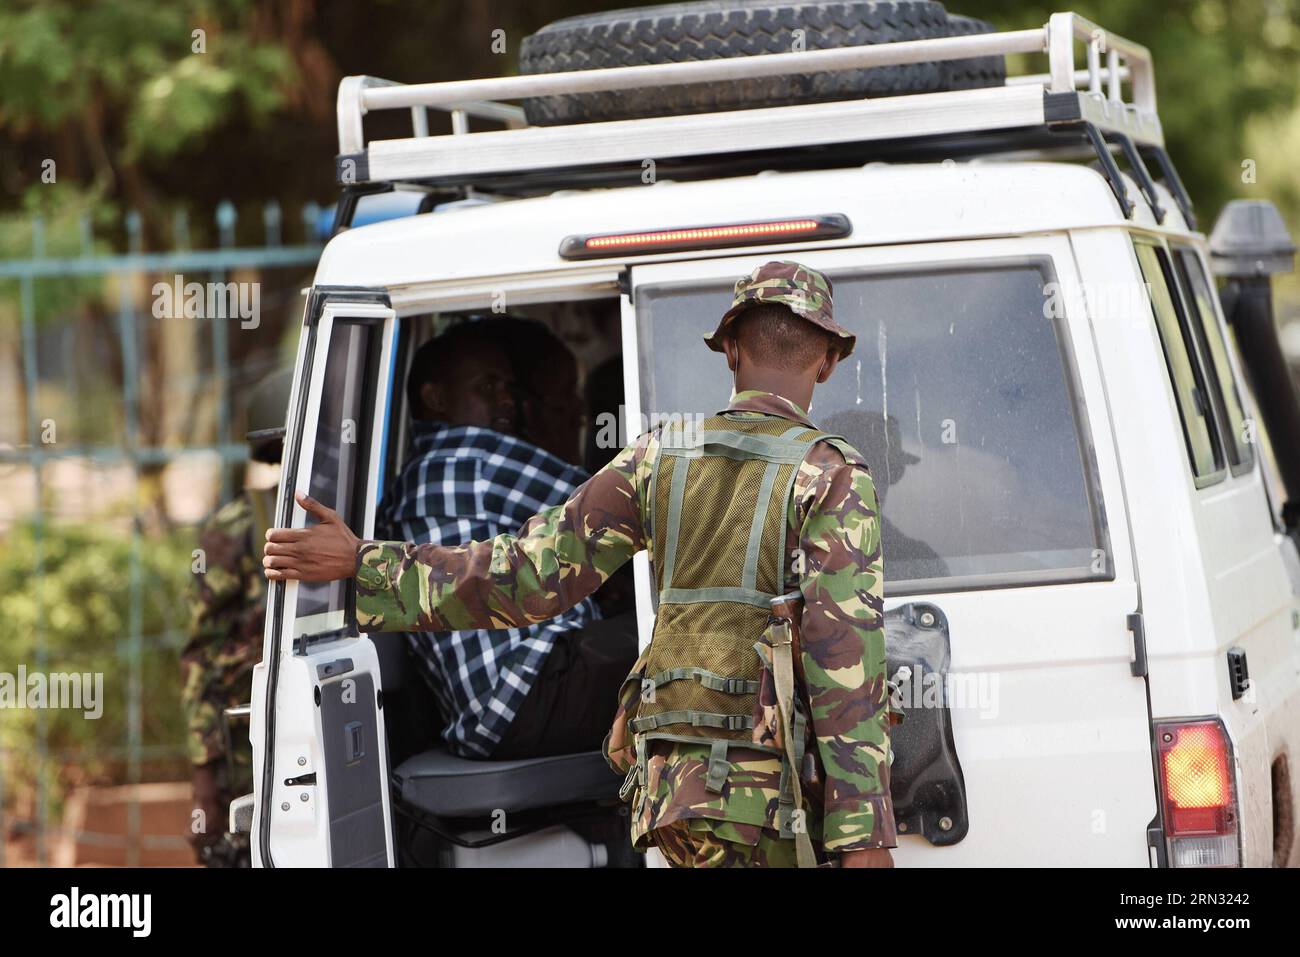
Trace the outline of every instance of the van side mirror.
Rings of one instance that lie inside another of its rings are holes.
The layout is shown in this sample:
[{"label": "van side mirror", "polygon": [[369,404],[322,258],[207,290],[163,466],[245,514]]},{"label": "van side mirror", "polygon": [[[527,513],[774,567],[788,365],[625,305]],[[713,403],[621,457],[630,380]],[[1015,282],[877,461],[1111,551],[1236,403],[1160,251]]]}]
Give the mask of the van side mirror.
[{"label": "van side mirror", "polygon": [[1233,330],[1260,413],[1270,434],[1280,438],[1273,450],[1288,499],[1283,506],[1283,521],[1288,530],[1295,530],[1300,522],[1300,444],[1288,438],[1300,434],[1300,404],[1274,322],[1271,276],[1293,270],[1296,247],[1276,206],[1268,201],[1233,200],[1221,212],[1210,237],[1211,265],[1216,275],[1227,279],[1219,294],[1225,316]]}]

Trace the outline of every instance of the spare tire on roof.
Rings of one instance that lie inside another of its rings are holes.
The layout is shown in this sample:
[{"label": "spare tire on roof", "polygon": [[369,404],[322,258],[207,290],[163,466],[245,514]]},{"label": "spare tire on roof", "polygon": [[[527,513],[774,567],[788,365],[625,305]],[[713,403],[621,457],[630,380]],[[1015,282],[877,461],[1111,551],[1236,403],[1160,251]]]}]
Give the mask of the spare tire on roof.
[{"label": "spare tire on roof", "polygon": [[[1006,65],[1004,56],[989,56],[964,60],[946,61],[942,64],[945,71],[944,90],[970,89],[1005,85]],[[948,13],[949,35],[960,36],[993,33],[997,30],[993,25],[981,20]]]},{"label": "spare tire on roof", "polygon": [[[991,25],[964,17],[949,17],[941,3],[928,0],[866,0],[831,2],[774,3],[770,0],[702,0],[571,17],[553,22],[523,40],[520,53],[520,72],[533,74],[790,52],[800,40],[804,50],[824,49],[990,32]],[[1001,84],[1006,72],[1001,56],[942,63],[922,63],[857,70],[753,78],[734,81],[537,97],[523,100],[527,121],[533,125],[550,125],[755,108],[868,97],[903,95]]]}]

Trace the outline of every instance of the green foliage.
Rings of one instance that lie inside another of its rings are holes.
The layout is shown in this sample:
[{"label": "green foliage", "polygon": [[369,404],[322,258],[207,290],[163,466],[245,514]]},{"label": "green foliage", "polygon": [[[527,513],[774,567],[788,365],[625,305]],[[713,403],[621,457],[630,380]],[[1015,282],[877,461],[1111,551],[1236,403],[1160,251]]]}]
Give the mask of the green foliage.
[{"label": "green foliage", "polygon": [[245,46],[238,44],[228,49],[224,45],[217,48],[226,51],[222,57],[193,55],[169,64],[142,87],[128,120],[128,156],[150,154],[156,157],[166,157],[202,140],[226,121],[236,104],[243,103],[250,114],[259,125],[283,105],[283,97],[272,83],[286,75],[289,64],[283,52],[268,45]]},{"label": "green foliage", "polygon": [[[184,754],[185,720],[181,709],[178,652],[187,624],[185,589],[189,579],[192,542],[183,536],[143,540],[136,549],[128,533],[100,525],[47,525],[39,530],[31,521],[12,528],[0,547],[0,669],[14,675],[21,664],[31,671],[103,674],[102,717],[90,721],[78,710],[0,710],[0,735],[6,791],[10,796],[32,792],[40,770],[37,752],[43,722],[51,758],[47,783],[56,798],[68,786],[105,777],[120,777],[129,735],[131,674],[132,584],[133,551],[138,562],[140,651],[141,739],[144,746]],[[38,635],[46,653],[43,666],[37,658]],[[45,572],[36,576],[38,560]]]},{"label": "green foliage", "polygon": [[[1241,180],[1241,161],[1255,157],[1263,168],[1266,158],[1248,153],[1247,133],[1252,118],[1295,108],[1300,92],[1300,0],[1097,0],[1081,5],[1003,0],[951,0],[949,10],[987,19],[1000,29],[1019,29],[1043,26],[1054,11],[1071,9],[1114,32],[1146,46],[1154,57],[1159,111],[1169,151],[1198,209],[1203,227],[1208,230],[1218,210],[1228,199],[1240,196],[1263,198]],[[1266,160],[1282,162],[1275,147]],[[1080,52],[1077,67],[1087,65]]]},{"label": "green foliage", "polygon": [[1252,188],[1259,191],[1259,196],[1268,198],[1277,203],[1292,226],[1293,233],[1300,236],[1300,166],[1295,161],[1295,157],[1300,156],[1300,103],[1290,113],[1262,115],[1251,119],[1247,140],[1246,157],[1257,158],[1256,178],[1258,183]]},{"label": "green foliage", "polygon": [[168,154],[199,140],[242,108],[255,120],[264,119],[284,104],[278,88],[287,78],[290,66],[283,50],[259,36],[248,15],[254,4],[237,0],[127,0],[90,4],[73,0],[47,0],[38,4],[8,2],[0,6],[0,124],[11,125],[21,131],[32,125],[54,127],[84,118],[101,130],[117,119],[129,131],[122,148],[127,158],[145,154]]},{"label": "green foliage", "polygon": [[[439,0],[385,0],[369,4],[325,4],[302,0],[124,0],[90,5],[80,0],[0,0],[0,128],[18,144],[8,151],[0,136],[0,159],[14,163],[12,177],[27,186],[35,180],[40,157],[57,156],[84,180],[108,183],[109,195],[154,216],[168,216],[175,200],[247,195],[325,199],[332,187],[333,128],[328,111],[338,75],[364,72],[414,82],[512,73],[521,36],[556,18],[602,8],[634,6],[631,0],[508,0],[488,6]],[[1295,110],[1300,91],[1300,0],[1091,0],[1077,12],[1150,48],[1155,58],[1161,113],[1170,150],[1208,226],[1224,201],[1237,195],[1269,195],[1266,171],[1294,180],[1279,144],[1250,145],[1246,132],[1260,119]],[[987,19],[1000,29],[1041,27],[1053,11],[1072,7],[1057,0],[950,0],[950,10]],[[510,41],[508,57],[491,53],[490,32],[506,28]],[[1261,172],[1257,191],[1242,181],[1241,163],[1254,158]],[[196,30],[203,30],[203,53],[194,52]],[[174,201],[166,210],[151,208],[160,198]],[[258,137],[273,121],[277,137]]]}]

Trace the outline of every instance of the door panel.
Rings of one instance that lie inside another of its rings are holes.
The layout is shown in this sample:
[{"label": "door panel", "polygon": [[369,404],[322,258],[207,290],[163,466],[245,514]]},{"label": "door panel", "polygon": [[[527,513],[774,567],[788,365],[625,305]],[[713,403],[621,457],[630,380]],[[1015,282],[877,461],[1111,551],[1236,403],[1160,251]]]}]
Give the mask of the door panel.
[{"label": "door panel", "polygon": [[[255,708],[261,708],[265,732],[258,762],[258,812],[254,826],[255,859],[263,866],[381,866],[393,864],[392,828],[387,782],[388,770],[378,658],[372,641],[356,631],[350,581],[323,584],[277,583],[271,587],[262,674],[255,683]],[[288,527],[304,527],[308,516],[292,497],[294,490],[306,493],[338,511],[361,538],[373,535],[375,490],[380,479],[383,426],[388,413],[396,320],[385,300],[375,293],[315,291],[309,305],[286,441],[286,460],[277,515]]]},{"label": "door panel", "polygon": [[[886,609],[922,599],[939,607],[949,623],[952,657],[945,684],[969,805],[970,831],[959,843],[937,848],[919,836],[901,835],[896,857],[901,865],[1093,864],[1148,866],[1146,829],[1156,812],[1145,680],[1132,674],[1133,646],[1126,618],[1139,607],[1126,509],[1104,391],[1070,246],[1064,236],[799,253],[797,259],[826,272],[835,285],[836,319],[857,335],[856,350],[815,394],[810,417],[823,429],[844,435],[868,458],[882,499]],[[635,416],[710,414],[725,406],[732,381],[724,361],[701,343],[728,306],[733,282],[769,257],[739,257],[638,267],[632,273],[634,305],[628,308],[628,400]],[[638,577],[638,609],[648,608],[649,568]]]}]

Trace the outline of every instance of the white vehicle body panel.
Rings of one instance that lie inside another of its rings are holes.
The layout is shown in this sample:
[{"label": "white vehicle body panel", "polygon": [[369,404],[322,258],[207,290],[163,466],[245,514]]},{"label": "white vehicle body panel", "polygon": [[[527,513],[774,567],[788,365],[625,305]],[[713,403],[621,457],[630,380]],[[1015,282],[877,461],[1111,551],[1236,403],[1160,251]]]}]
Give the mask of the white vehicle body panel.
[{"label": "white vehicle body panel", "polygon": [[[1267,507],[1259,454],[1250,470],[1198,490],[1189,469],[1175,401],[1156,329],[1147,313],[1126,321],[1093,322],[1112,403],[1114,426],[1123,457],[1138,559],[1150,670],[1151,704],[1154,718],[1222,715],[1233,744],[1242,814],[1243,865],[1264,866],[1273,858],[1270,765],[1279,754],[1300,755],[1300,686],[1296,683],[1297,641],[1292,617],[1296,604]],[[1081,272],[1088,275],[1141,279],[1131,245],[1123,231],[1086,232],[1072,237]],[[1254,691],[1233,702],[1224,665],[1226,651],[1235,645],[1247,649]]]},{"label": "white vehicle body panel", "polygon": [[[1110,545],[1111,581],[926,594],[951,621],[953,674],[996,677],[996,715],[954,710],[954,735],[967,786],[971,831],[954,847],[933,847],[920,837],[901,836],[896,858],[901,865],[1151,865],[1145,830],[1157,813],[1150,719],[1222,715],[1235,748],[1244,865],[1266,865],[1273,857],[1269,765],[1280,754],[1300,761],[1300,656],[1295,621],[1297,605],[1269,516],[1259,458],[1249,471],[1199,490],[1191,478],[1170,382],[1149,308],[1100,317],[1089,306],[1089,283],[1141,282],[1129,238],[1135,230],[1204,248],[1204,237],[1189,232],[1168,192],[1158,189],[1167,218],[1158,226],[1133,183],[1134,216],[1125,220],[1104,178],[1083,167],[1041,162],[971,162],[766,174],[714,181],[570,192],[428,214],[346,231],[330,242],[320,261],[315,285],[382,289],[398,315],[489,306],[502,293],[508,304],[617,296],[621,272],[630,267],[633,284],[739,274],[769,258],[797,258],[819,268],[879,266],[1030,254],[1049,257],[1062,285],[1085,290],[1067,306],[1068,347],[1091,444]],[[854,231],[844,239],[570,262],[557,255],[565,236],[825,214],[847,215]],[[295,788],[291,811],[276,819],[271,839],[277,863],[321,864],[329,860],[316,798],[301,803]],[[311,657],[284,662],[277,710],[277,764],[310,745],[311,720],[285,701],[310,694]],[[636,423],[642,410],[635,306],[623,296],[623,359],[629,420]],[[1248,649],[1254,694],[1233,702],[1223,655],[1233,645]],[[1124,617],[1140,609],[1145,621],[1149,678],[1133,676],[1134,645]],[[644,643],[651,624],[648,562],[637,556],[637,605]],[[266,675],[264,662],[256,672],[252,735],[259,768]],[[348,655],[367,668],[374,656],[368,639],[353,639]],[[719,407],[730,385],[720,365]]]},{"label": "white vehicle body panel", "polygon": [[[556,282],[613,287],[620,269],[631,264],[702,258],[701,251],[633,256],[611,261],[564,261],[557,254],[565,236],[837,213],[850,218],[854,232],[844,239],[749,248],[745,253],[927,242],[1127,225],[1157,227],[1150,213],[1140,202],[1133,220],[1124,220],[1103,177],[1086,168],[1053,163],[991,163],[874,165],[856,169],[766,174],[705,182],[676,183],[665,181],[629,188],[558,192],[549,196],[454,209],[351,229],[334,238],[322,253],[315,284],[381,286],[388,290],[400,316],[419,310],[433,297],[482,295],[478,305],[491,301],[493,290],[506,290],[508,301],[522,301],[521,295],[552,290]],[[1164,228],[1180,232],[1184,227],[1170,196],[1160,190],[1168,212]],[[1136,188],[1129,183],[1129,198],[1141,200]]]}]

